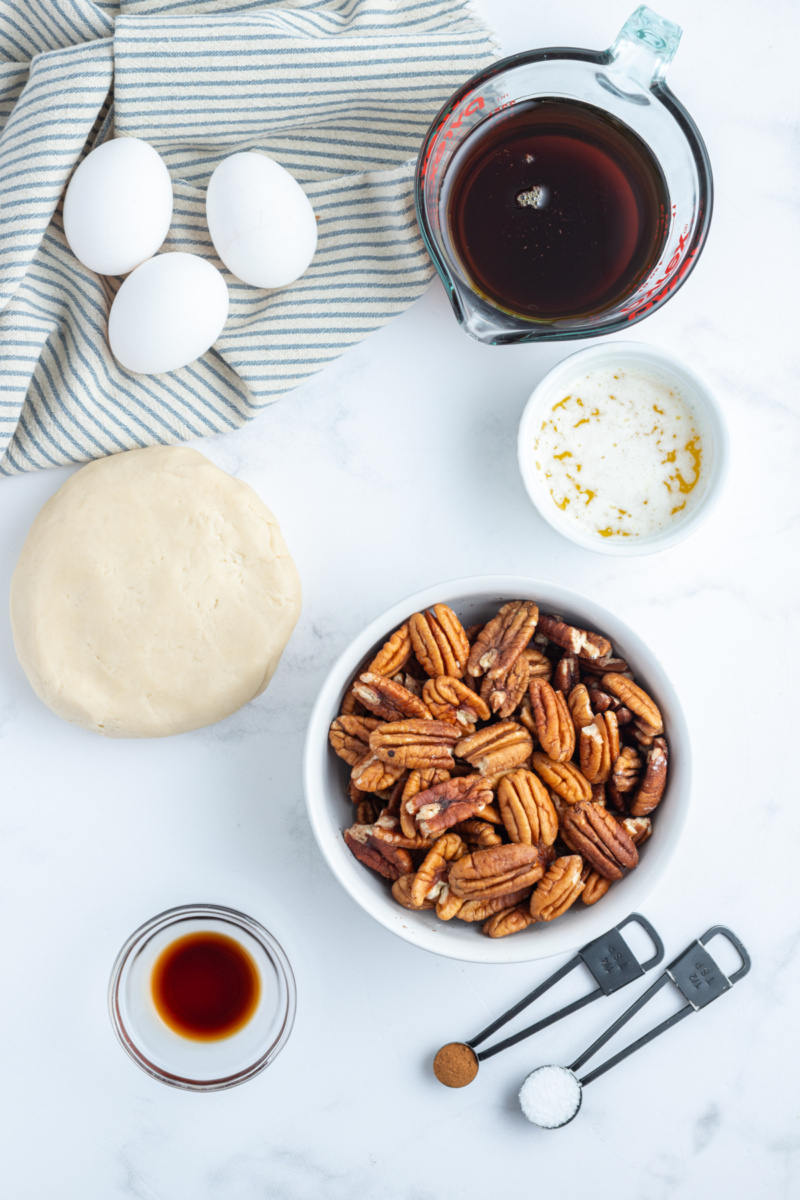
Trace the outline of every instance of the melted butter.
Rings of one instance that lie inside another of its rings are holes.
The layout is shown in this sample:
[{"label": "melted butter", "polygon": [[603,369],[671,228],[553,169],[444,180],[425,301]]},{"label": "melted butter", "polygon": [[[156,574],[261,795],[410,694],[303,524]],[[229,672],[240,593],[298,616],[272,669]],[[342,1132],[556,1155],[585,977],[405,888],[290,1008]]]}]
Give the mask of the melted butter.
[{"label": "melted butter", "polygon": [[654,373],[641,370],[597,368],[576,381],[570,392],[554,399],[535,439],[536,467],[545,475],[554,504],[587,531],[607,539],[642,537],[661,531],[690,512],[704,490],[703,439],[690,403],[673,387]]}]

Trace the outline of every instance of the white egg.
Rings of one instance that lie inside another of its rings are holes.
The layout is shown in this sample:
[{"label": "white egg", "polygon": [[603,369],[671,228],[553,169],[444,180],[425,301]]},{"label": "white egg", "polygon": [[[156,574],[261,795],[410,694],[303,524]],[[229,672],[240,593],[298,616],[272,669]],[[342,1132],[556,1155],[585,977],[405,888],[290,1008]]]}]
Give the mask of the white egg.
[{"label": "white egg", "polygon": [[227,319],[229,298],[227,286],[220,272],[208,261],[196,255],[182,252],[171,252],[155,256],[136,268],[122,284],[111,307],[108,324],[109,343],[113,354],[123,367],[140,374],[159,374],[183,367],[205,353],[219,336]]},{"label": "white egg", "polygon": [[255,152],[239,152],[223,160],[214,171],[207,189],[206,212],[209,230],[218,255],[228,269],[243,282],[262,288],[283,287],[299,278],[308,267],[315,253],[317,241],[317,227],[313,208],[303,189],[290,173],[268,156]]},{"label": "white egg", "polygon": [[173,203],[172,183],[165,162],[148,143],[138,138],[121,137],[107,141],[92,151],[76,169],[68,186],[63,207],[64,232],[71,250],[83,265],[102,275],[125,275],[157,252],[166,237],[172,217]]}]

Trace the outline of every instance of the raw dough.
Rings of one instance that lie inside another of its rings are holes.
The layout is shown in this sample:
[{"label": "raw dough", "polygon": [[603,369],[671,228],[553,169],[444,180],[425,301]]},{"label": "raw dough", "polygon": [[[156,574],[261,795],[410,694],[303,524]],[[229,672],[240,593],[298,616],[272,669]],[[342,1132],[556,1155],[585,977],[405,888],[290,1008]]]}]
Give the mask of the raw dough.
[{"label": "raw dough", "polygon": [[11,616],[17,655],[36,693],[62,718],[110,737],[151,737],[171,735],[202,727],[224,718],[261,693],[272,676],[300,613],[300,579],[273,514],[248,485],[225,474],[198,452],[186,448],[154,447],[122,453],[91,463],[72,476],[40,511],[25,542],[11,584]]}]

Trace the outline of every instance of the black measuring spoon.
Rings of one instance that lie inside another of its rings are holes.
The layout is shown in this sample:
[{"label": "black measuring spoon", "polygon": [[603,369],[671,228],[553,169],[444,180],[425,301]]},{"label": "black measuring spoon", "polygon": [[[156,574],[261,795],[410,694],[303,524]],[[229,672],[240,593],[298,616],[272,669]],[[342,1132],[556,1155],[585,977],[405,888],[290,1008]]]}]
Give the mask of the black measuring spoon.
[{"label": "black measuring spoon", "polygon": [[[527,1119],[542,1128],[560,1128],[572,1121],[581,1107],[583,1088],[639,1049],[692,1013],[698,1011],[727,991],[751,969],[751,958],[741,942],[727,927],[716,925],[709,929],[670,964],[659,978],[582,1054],[568,1067],[548,1065],[537,1068],[527,1076],[520,1091],[520,1104]],[[580,1079],[576,1073],[591,1058],[667,983],[675,984],[687,1003],[670,1017]],[[724,936],[739,953],[743,965],[729,977],[727,977],[705,947],[714,936]]]},{"label": "black measuring spoon", "polygon": [[[642,976],[664,958],[664,946],[656,930],[643,916],[634,912],[605,934],[584,946],[574,957],[541,984],[469,1041],[450,1043],[441,1048],[434,1059],[434,1071],[439,1081],[450,1087],[465,1086],[476,1077],[480,1063],[551,1025],[604,995],[608,996]],[[511,1036],[481,1051],[475,1049],[582,963],[587,967],[598,986],[577,1000]],[[643,963],[639,962],[620,932],[631,923],[636,923],[647,933],[654,946],[654,954]]]}]

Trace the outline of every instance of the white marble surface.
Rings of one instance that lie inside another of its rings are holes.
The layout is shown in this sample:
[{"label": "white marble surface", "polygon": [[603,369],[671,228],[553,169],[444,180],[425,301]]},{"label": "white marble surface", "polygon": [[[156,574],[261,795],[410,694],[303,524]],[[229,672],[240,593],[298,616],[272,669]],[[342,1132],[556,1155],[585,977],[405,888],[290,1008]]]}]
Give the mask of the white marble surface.
[{"label": "white marble surface", "polygon": [[[216,728],[159,742],[108,742],[60,722],[35,699],[15,659],[6,615],[0,616],[0,965],[0,1169],[4,1194],[17,1200],[317,1200],[451,1200],[467,1196],[592,1195],[593,1200],[796,1196],[800,1189],[796,1043],[798,806],[791,699],[797,668],[798,519],[796,46],[800,23],[791,4],[672,0],[663,10],[687,30],[669,79],[707,138],[716,176],[717,206],[707,250],[687,287],[633,335],[678,350],[718,388],[728,414],[734,450],[730,486],[718,513],[694,539],[663,555],[627,562],[597,557],[562,540],[536,516],[524,493],[515,464],[515,430],[525,399],[545,370],[568,351],[558,345],[496,349],[475,345],[457,329],[438,283],[405,315],[243,430],[200,446],[218,465],[250,482],[276,510],[304,578],[305,613],[268,694]],[[319,685],[333,659],[365,622],[399,597],[436,580],[495,570],[545,576],[594,595],[651,640],[671,672],[696,735],[693,817],[672,868],[643,910],[664,934],[670,957],[713,922],[730,923],[753,952],[754,970],[734,991],[591,1086],[578,1122],[559,1133],[540,1133],[522,1120],[513,1097],[525,1072],[542,1061],[567,1061],[632,1000],[633,988],[485,1065],[477,1082],[462,1092],[444,1091],[429,1074],[430,1055],[443,1041],[473,1034],[557,964],[491,968],[440,960],[394,939],[352,904],[325,867],[305,821],[300,772],[304,725]],[[117,1048],[105,1011],[106,978],[118,946],[138,923],[165,907],[197,899],[239,906],[263,920],[285,944],[298,975],[299,1007],[295,1032],[280,1058],[257,1080],[223,1095],[186,1095],[150,1081]],[[509,52],[538,44],[607,45],[633,5],[630,0],[542,5],[519,0],[480,0]],[[2,592],[35,511],[68,474],[61,470],[0,483]]]}]

